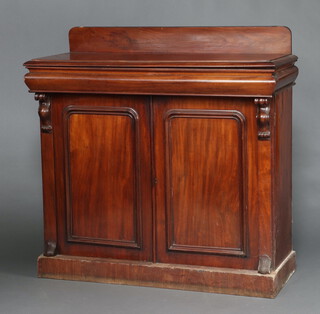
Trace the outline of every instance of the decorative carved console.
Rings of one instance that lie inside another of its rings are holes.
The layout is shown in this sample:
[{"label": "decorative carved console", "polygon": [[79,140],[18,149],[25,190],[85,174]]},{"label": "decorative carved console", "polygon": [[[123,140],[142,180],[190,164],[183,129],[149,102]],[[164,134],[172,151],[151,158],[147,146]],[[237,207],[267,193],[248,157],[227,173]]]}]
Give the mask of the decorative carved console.
[{"label": "decorative carved console", "polygon": [[297,59],[291,52],[291,32],[285,27],[157,27],[135,28],[77,27],[70,30],[70,53],[26,61],[29,72],[25,77],[26,84],[39,102],[42,153],[44,216],[44,253],[38,260],[39,277],[105,282],[267,297],[275,297],[295,269],[295,254],[292,250],[291,231],[291,152],[292,86],[298,73],[294,64]]},{"label": "decorative carved console", "polygon": [[41,126],[41,132],[46,133],[51,133],[52,131],[51,119],[50,102],[48,97],[44,94],[35,93],[35,100],[40,102],[39,103],[39,107],[38,112],[40,118]]}]

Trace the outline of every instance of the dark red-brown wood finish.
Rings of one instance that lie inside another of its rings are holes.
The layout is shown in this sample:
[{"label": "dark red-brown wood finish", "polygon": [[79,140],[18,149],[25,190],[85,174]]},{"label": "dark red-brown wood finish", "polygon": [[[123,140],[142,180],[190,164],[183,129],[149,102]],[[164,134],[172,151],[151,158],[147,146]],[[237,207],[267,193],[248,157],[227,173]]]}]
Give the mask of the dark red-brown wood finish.
[{"label": "dark red-brown wood finish", "polygon": [[58,201],[57,205],[59,244],[60,253],[64,254],[146,260],[151,259],[152,220],[151,185],[150,130],[148,103],[146,97],[118,96],[111,96],[105,97],[97,95],[56,95],[52,102],[52,120],[55,131],[54,135],[56,167],[56,175],[62,179],[56,182]]},{"label": "dark red-brown wood finish", "polygon": [[287,27],[77,27],[69,30],[70,52],[25,62],[29,72],[25,77],[26,84],[39,102],[42,148],[45,250],[38,262],[39,277],[119,283],[267,297],[275,297],[295,269],[295,254],[292,250],[291,229],[291,154],[292,86],[298,73],[294,64],[298,57],[291,54],[291,33]]}]

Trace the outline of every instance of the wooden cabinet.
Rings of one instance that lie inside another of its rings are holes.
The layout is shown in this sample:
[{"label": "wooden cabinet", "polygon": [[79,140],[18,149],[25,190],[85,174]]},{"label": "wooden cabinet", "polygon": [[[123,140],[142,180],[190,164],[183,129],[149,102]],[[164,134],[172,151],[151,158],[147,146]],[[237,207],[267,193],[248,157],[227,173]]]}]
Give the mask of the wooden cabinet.
[{"label": "wooden cabinet", "polygon": [[44,223],[44,253],[38,260],[39,277],[107,282],[267,297],[275,297],[295,269],[295,254],[292,250],[291,231],[291,147],[292,87],[298,72],[294,64],[297,58],[291,53],[291,33],[286,27],[209,27],[131,28],[81,27],[70,30],[70,53],[35,59],[24,63],[30,72],[25,77],[26,83],[39,102],[43,173]]}]

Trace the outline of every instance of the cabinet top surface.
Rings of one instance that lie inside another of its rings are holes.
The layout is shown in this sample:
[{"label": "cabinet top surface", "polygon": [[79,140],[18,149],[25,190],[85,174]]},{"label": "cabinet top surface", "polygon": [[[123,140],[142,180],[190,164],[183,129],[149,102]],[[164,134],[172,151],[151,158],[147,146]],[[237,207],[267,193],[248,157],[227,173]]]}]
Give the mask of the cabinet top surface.
[{"label": "cabinet top surface", "polygon": [[26,67],[144,67],[207,67],[211,68],[218,67],[258,67],[263,68],[276,67],[289,62],[293,62],[297,59],[291,55],[291,33],[289,28],[278,26],[270,27],[78,27],[72,28],[69,32],[70,53],[61,54],[32,60],[25,63]]},{"label": "cabinet top surface", "polygon": [[25,76],[25,81],[31,92],[39,92],[132,94],[185,95],[270,96],[276,90],[293,83],[299,71],[294,65],[297,57],[292,54],[290,29],[275,25],[274,27],[76,27],[71,29],[69,33],[70,52],[31,60],[24,64],[30,71]]},{"label": "cabinet top surface", "polygon": [[296,61],[296,57],[292,55],[284,56],[280,54],[228,54],[206,53],[136,53],[88,52],[71,52],[40,58],[34,59],[25,63],[25,66],[29,68],[34,67],[100,67],[104,68],[113,67],[156,67],[199,68],[260,68],[274,68],[286,63]]}]

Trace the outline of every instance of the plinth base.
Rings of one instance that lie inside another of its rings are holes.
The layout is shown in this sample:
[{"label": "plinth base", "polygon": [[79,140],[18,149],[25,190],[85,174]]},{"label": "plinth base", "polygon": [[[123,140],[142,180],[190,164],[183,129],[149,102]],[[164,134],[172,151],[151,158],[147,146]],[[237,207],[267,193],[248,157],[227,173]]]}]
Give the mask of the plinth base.
[{"label": "plinth base", "polygon": [[292,275],[295,270],[295,253],[293,250],[276,270],[266,275],[259,274],[257,271],[249,270],[237,270],[226,268],[222,268],[156,263],[133,261],[59,255],[52,257],[46,257],[41,255],[38,259],[38,276],[45,278],[86,281],[117,284],[121,284],[174,289],[208,292],[229,294],[270,298],[274,298]]}]

